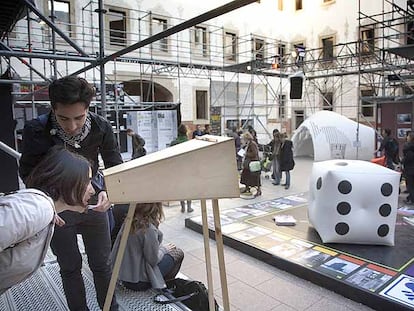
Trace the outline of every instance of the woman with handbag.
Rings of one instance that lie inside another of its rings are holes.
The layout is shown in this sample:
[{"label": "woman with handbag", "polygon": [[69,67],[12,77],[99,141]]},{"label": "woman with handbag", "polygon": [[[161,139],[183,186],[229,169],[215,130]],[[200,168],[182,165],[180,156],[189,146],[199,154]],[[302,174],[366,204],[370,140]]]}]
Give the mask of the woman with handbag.
[{"label": "woman with handbag", "polygon": [[[183,251],[171,243],[166,244],[162,244],[163,234],[159,229],[159,225],[164,218],[164,215],[161,202],[153,203],[137,203],[130,233],[128,239],[120,269],[118,278],[126,288],[137,291],[142,291],[151,288],[161,289],[166,287],[165,281],[175,278],[181,266],[184,256]],[[124,224],[119,232],[111,254],[113,264],[118,252],[120,242],[125,224]]]},{"label": "woman with handbag", "polygon": [[242,135],[242,137],[245,143],[245,156],[243,162],[243,167],[241,175],[241,179],[240,183],[246,185],[242,193],[250,193],[251,187],[256,187],[257,189],[256,194],[255,192],[254,197],[260,196],[262,194],[261,189],[261,182],[260,177],[261,171],[259,157],[258,146],[254,140],[253,136],[248,132],[247,132]]}]

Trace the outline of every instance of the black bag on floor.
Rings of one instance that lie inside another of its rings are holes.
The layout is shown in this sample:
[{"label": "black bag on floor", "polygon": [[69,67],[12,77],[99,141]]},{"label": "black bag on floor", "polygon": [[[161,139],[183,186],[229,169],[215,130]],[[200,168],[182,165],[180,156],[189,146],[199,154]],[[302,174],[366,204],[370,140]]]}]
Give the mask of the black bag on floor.
[{"label": "black bag on floor", "polygon": [[[167,292],[176,298],[170,299],[162,299],[160,296],[163,294],[156,295],[153,301],[161,304],[165,304],[177,302],[181,302],[189,308],[194,311],[209,311],[208,290],[202,282],[191,280],[187,280],[179,278],[175,278],[166,282],[167,286]],[[215,310],[218,311],[219,309],[217,302],[215,300]]]}]

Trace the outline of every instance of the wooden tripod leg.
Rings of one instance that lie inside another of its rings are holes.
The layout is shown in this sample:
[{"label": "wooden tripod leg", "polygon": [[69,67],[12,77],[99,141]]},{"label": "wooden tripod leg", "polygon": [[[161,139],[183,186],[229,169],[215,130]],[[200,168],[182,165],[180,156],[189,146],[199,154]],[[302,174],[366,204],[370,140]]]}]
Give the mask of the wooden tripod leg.
[{"label": "wooden tripod leg", "polygon": [[224,257],[224,248],[222,235],[221,228],[220,215],[219,210],[218,199],[214,199],[212,200],[215,230],[215,236],[217,248],[219,266],[222,294],[223,303],[224,311],[230,311],[229,297],[227,283],[225,264]]},{"label": "wooden tripod leg", "polygon": [[206,263],[207,280],[208,284],[209,307],[209,311],[215,311],[214,296],[214,292],[212,276],[211,253],[210,251],[209,232],[207,216],[206,200],[201,198],[202,225],[204,242],[205,259]]},{"label": "wooden tripod leg", "polygon": [[127,215],[125,220],[124,231],[123,231],[119,247],[113,269],[111,278],[106,297],[104,306],[103,311],[109,311],[113,297],[119,273],[120,268],[126,245],[132,222],[135,211],[136,203],[130,203]]}]

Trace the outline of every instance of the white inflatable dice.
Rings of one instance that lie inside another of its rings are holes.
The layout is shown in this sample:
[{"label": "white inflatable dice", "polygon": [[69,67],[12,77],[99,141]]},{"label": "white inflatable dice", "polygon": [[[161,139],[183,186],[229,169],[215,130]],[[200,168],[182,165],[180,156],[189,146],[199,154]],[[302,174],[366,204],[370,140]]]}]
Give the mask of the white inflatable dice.
[{"label": "white inflatable dice", "polygon": [[317,231],[324,243],[342,243],[363,244],[394,245],[395,226],[397,213],[400,175],[399,173],[379,165],[364,161],[356,160],[331,160],[314,163],[310,180],[310,194],[308,210],[309,221]]}]

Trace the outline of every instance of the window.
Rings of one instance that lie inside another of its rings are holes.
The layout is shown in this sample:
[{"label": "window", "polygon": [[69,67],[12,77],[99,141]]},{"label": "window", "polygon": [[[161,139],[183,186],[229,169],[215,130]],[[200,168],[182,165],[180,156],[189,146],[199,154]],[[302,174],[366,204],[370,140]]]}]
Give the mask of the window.
[{"label": "window", "polygon": [[192,38],[193,46],[193,51],[196,57],[208,57],[208,37],[207,28],[205,27],[199,26],[195,26],[193,30]]},{"label": "window", "polygon": [[[70,22],[71,24],[70,11],[71,11],[70,2],[68,1],[57,0],[53,0],[54,18],[54,22],[58,27],[61,30],[66,34],[70,36],[71,34],[71,27]],[[51,16],[52,16],[52,1],[48,0],[48,9]]]},{"label": "window", "polygon": [[208,92],[204,90],[196,90],[196,119],[198,120],[202,119],[203,120],[207,120],[208,118]]},{"label": "window", "polygon": [[364,89],[366,90],[361,90],[361,112],[364,117],[374,117],[374,103],[364,100],[364,97],[373,96],[374,96],[375,93],[373,89]]},{"label": "window", "polygon": [[286,106],[286,95],[285,95],[281,94],[283,95],[278,95],[279,113],[279,118],[283,119],[284,118],[286,117],[286,110],[285,112]]},{"label": "window", "polygon": [[302,4],[302,0],[296,0],[295,3],[295,10],[297,11],[302,9],[303,8]]},{"label": "window", "polygon": [[111,9],[109,9],[107,15],[109,26],[109,39],[111,45],[122,46],[126,46],[127,42],[126,29],[126,13],[122,11]]},{"label": "window", "polygon": [[283,0],[278,0],[278,10],[283,11]]},{"label": "window", "polygon": [[322,58],[323,60],[327,60],[329,61],[333,59],[334,55],[334,48],[333,50],[334,42],[334,37],[327,37],[322,39]]},{"label": "window", "polygon": [[297,65],[301,65],[304,62],[305,58],[306,49],[304,43],[302,42],[301,42],[294,44],[293,52],[294,51],[293,55],[295,55],[295,60]]},{"label": "window", "polygon": [[228,119],[230,120],[226,120],[226,128],[230,130],[232,130],[234,128],[238,129],[239,127],[239,120],[235,119]]},{"label": "window", "polygon": [[225,31],[224,44],[224,57],[226,61],[237,61],[237,37],[235,33]]},{"label": "window", "polygon": [[322,109],[324,110],[333,111],[333,93],[331,92],[326,92],[321,94],[322,96],[321,101],[322,99]]},{"label": "window", "polygon": [[254,58],[257,60],[263,60],[265,56],[264,53],[264,45],[265,43],[263,39],[255,38],[254,38],[253,42],[253,46]]},{"label": "window", "polygon": [[[152,20],[151,28],[152,32],[152,36],[160,32],[164,31],[168,28],[168,24],[166,19],[159,18],[157,17],[153,17]],[[167,53],[168,53],[168,38],[163,38],[158,41],[152,44],[152,48],[156,51]]]},{"label": "window", "polygon": [[365,27],[361,29],[361,34],[360,53],[363,54],[371,54],[374,52],[375,46],[375,31],[373,27]]}]

